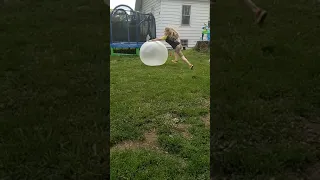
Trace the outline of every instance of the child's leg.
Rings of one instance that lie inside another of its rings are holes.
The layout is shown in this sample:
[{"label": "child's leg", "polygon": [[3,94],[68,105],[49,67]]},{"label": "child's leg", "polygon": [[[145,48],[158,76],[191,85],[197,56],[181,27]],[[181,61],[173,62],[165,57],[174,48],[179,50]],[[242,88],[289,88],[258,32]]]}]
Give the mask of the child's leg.
[{"label": "child's leg", "polygon": [[255,5],[251,0],[244,0],[245,4],[253,11],[251,12],[257,13],[260,8]]},{"label": "child's leg", "polygon": [[171,61],[174,63],[177,63],[178,61],[179,56],[174,50],[174,53],[175,59]]},{"label": "child's leg", "polygon": [[175,50],[176,54],[180,56],[183,61],[189,65],[190,69],[193,69],[193,66],[184,55],[182,52],[182,46],[180,45],[178,45]]},{"label": "child's leg", "polygon": [[267,14],[268,13],[264,10],[255,5],[251,0],[244,0],[245,4],[250,8],[253,13],[255,13],[256,17],[256,23],[261,24],[263,23],[265,18],[266,18]]},{"label": "child's leg", "polygon": [[193,66],[184,55],[180,58],[185,62],[186,62],[190,67]]}]

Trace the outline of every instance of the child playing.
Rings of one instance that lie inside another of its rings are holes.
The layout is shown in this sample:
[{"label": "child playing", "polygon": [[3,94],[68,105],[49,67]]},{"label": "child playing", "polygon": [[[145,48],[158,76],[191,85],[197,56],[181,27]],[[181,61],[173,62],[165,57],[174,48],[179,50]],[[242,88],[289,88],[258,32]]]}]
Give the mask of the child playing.
[{"label": "child playing", "polygon": [[172,28],[170,28],[166,27],[164,31],[164,35],[163,37],[150,40],[151,41],[159,41],[164,40],[169,44],[170,44],[173,49],[174,49],[175,53],[175,60],[172,60],[173,63],[177,63],[178,61],[178,59],[179,55],[181,59],[188,64],[190,69],[192,70],[194,66],[188,61],[182,52],[182,46],[180,42],[179,41],[179,34]]},{"label": "child playing", "polygon": [[208,27],[207,30],[207,40],[210,41],[210,27]]},{"label": "child playing", "polygon": [[207,34],[207,29],[208,28],[204,27],[202,29],[202,35],[201,40],[203,40],[205,34]]},{"label": "child playing", "polygon": [[267,11],[264,10],[255,5],[251,0],[244,0],[245,4],[251,9],[254,14],[255,12],[256,19],[256,23],[258,24],[262,24],[264,21],[267,15]]}]

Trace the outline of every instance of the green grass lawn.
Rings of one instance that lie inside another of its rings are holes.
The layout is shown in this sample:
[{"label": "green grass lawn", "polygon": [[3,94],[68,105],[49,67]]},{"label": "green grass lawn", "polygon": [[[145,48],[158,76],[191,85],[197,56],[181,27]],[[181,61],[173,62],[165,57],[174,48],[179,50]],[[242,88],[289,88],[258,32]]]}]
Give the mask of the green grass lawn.
[{"label": "green grass lawn", "polygon": [[111,143],[111,179],[155,179],[153,180],[172,179],[190,180],[201,179],[209,179],[209,165],[210,141],[209,116],[210,94],[210,73],[209,54],[200,53],[192,50],[188,50],[183,52],[189,60],[194,64],[194,70],[190,70],[186,64],[181,61],[176,64],[172,63],[170,57],[164,65],[156,67],[150,67],[143,64],[140,60],[138,56],[126,57],[111,57],[110,66],[110,115],[111,133],[110,137]]},{"label": "green grass lawn", "polygon": [[[25,1],[9,0],[0,10],[0,179],[102,179],[106,177],[108,160],[108,78],[108,24],[107,17],[110,8],[104,5],[102,1]],[[211,115],[212,135],[211,142],[212,170],[218,179],[225,177],[236,180],[265,179],[275,178],[281,180],[313,176],[319,179],[315,170],[319,169],[320,153],[320,88],[320,50],[319,5],[310,0],[256,1],[269,12],[265,26],[260,29],[252,23],[253,19],[247,8],[231,0],[220,0],[212,10],[211,29],[212,46],[211,69]],[[183,63],[174,64],[168,63],[159,67],[148,67],[142,64],[137,57],[112,57],[110,62],[111,70],[110,88],[111,104],[111,175],[113,179],[209,179],[209,130],[208,126],[209,90],[209,55],[187,51],[186,56],[195,66],[193,72]]]},{"label": "green grass lawn", "polygon": [[26,1],[8,0],[5,5],[0,7],[0,160],[0,179],[30,179],[34,180],[47,179],[104,179],[107,174],[107,165],[108,149],[107,145],[108,129],[107,113],[108,109],[108,33],[107,20],[109,9],[100,1]]},{"label": "green grass lawn", "polygon": [[211,153],[213,165],[213,172],[217,179],[225,177],[236,180],[263,179],[275,178],[281,180],[287,179],[292,180],[314,176],[315,180],[320,178],[319,172],[320,166],[319,162],[320,158],[320,77],[320,29],[319,24],[320,20],[319,5],[312,1],[289,0],[277,1],[254,1],[270,12],[262,29],[253,24],[253,17],[250,11],[240,1],[236,3],[232,0],[218,1],[212,10],[212,52],[211,59],[212,105],[212,148]]}]

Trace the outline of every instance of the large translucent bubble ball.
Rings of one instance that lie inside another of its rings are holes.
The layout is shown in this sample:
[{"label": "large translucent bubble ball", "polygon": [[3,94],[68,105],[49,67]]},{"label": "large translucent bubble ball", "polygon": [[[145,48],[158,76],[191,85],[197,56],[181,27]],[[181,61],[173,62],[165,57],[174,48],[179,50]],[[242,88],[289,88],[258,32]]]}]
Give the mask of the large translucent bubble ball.
[{"label": "large translucent bubble ball", "polygon": [[141,46],[140,51],[140,58],[143,63],[148,66],[158,66],[163,65],[166,61],[168,57],[168,51],[166,47],[162,42],[158,41],[148,41],[150,42],[146,42]]}]

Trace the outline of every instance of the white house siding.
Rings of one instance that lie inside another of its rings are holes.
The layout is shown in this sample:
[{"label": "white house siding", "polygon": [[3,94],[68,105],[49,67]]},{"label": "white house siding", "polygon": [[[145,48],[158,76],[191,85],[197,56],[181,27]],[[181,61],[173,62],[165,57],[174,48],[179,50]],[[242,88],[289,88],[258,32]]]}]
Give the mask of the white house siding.
[{"label": "white house siding", "polygon": [[[195,46],[196,42],[200,39],[203,25],[208,23],[210,20],[210,4],[209,0],[158,0],[161,2],[160,11],[159,9],[160,15],[156,15],[157,35],[158,37],[162,36],[164,28],[168,26],[174,27],[180,34],[180,39],[188,39],[188,47],[191,48]],[[191,5],[190,18],[190,26],[181,26],[182,12],[182,5]],[[164,44],[168,47],[171,47],[166,43]],[[142,0],[145,1],[150,1],[148,0]]]},{"label": "white house siding", "polygon": [[140,12],[145,13],[152,13],[154,15],[156,22],[156,30],[158,35],[158,25],[160,22],[159,23],[160,11],[160,0],[141,0],[142,4],[142,8],[141,8]]}]

